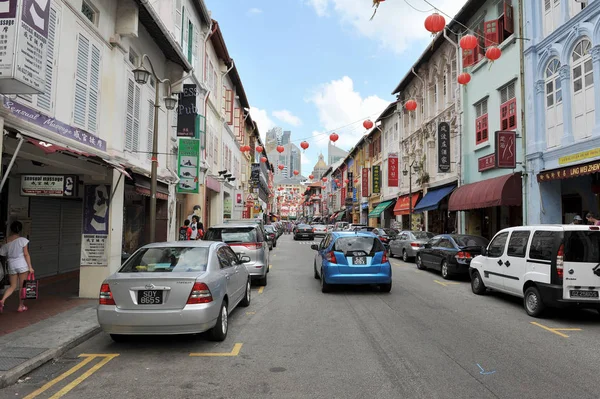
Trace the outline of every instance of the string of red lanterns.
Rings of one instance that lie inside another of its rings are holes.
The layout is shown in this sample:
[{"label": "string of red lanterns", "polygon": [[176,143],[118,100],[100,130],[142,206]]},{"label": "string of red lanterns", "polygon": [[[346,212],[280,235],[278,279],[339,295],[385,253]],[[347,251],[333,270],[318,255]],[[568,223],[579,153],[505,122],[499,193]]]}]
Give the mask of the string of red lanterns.
[{"label": "string of red lanterns", "polygon": [[258,153],[262,153],[264,149],[263,148],[262,146],[256,146],[256,150]]}]

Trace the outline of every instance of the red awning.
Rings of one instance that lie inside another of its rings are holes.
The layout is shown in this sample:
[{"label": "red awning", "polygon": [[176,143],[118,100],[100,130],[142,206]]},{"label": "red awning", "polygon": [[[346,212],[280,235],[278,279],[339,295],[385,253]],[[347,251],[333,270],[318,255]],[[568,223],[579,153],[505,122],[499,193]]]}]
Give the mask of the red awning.
[{"label": "red awning", "polygon": [[[394,208],[394,215],[408,215],[410,212],[410,204],[409,200],[410,196],[406,194],[398,199]],[[413,193],[412,196],[412,209],[414,210],[420,195],[420,193]]]},{"label": "red awning", "polygon": [[514,173],[469,184],[459,187],[451,194],[449,201],[449,211],[460,211],[483,208],[498,206],[520,206],[522,203],[522,186],[520,173]]}]

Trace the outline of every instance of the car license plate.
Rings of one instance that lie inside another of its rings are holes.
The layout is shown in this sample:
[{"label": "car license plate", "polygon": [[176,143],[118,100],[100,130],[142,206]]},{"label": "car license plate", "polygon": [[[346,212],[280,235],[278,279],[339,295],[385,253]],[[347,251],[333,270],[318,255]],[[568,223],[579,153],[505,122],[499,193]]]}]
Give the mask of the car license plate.
[{"label": "car license plate", "polygon": [[139,290],[138,293],[138,305],[154,305],[163,303],[163,291],[159,290]]},{"label": "car license plate", "polygon": [[354,256],[353,259],[353,264],[356,265],[366,265],[366,257],[364,256]]},{"label": "car license plate", "polygon": [[570,290],[570,295],[573,299],[573,297],[586,298],[599,298],[599,292],[597,291],[577,290]]}]

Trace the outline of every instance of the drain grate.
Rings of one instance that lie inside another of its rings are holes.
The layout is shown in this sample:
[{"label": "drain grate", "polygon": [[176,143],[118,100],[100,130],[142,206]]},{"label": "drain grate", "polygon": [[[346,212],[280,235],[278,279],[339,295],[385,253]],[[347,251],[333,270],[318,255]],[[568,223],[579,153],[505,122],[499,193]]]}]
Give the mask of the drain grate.
[{"label": "drain grate", "polygon": [[46,351],[48,348],[17,347],[16,347],[5,347],[0,349],[0,371],[7,371]]}]

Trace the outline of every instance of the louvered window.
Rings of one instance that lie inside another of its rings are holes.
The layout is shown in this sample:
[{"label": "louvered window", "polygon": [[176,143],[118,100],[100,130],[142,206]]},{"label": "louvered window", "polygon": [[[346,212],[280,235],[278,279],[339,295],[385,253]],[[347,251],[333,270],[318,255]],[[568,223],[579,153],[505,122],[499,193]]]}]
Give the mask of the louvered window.
[{"label": "louvered window", "polygon": [[488,114],[487,99],[481,101],[475,105],[476,115],[476,144],[480,144],[487,141],[489,136],[488,129]]},{"label": "louvered window", "polygon": [[141,90],[138,84],[130,77],[128,80],[127,105],[127,110],[125,132],[125,149],[132,152],[139,152],[140,119],[140,114]]},{"label": "louvered window", "polygon": [[153,145],[154,119],[155,106],[154,105],[154,101],[150,100],[148,102],[148,110],[147,133],[147,159],[151,159],[152,155]]},{"label": "louvered window", "polygon": [[100,65],[101,57],[100,48],[80,33],[77,40],[77,57],[75,79],[75,90],[73,116],[73,124],[92,133],[97,133],[98,112],[99,104],[100,71]]},{"label": "louvered window", "polygon": [[182,35],[181,37],[182,31],[181,33],[182,15],[182,0],[175,0],[174,3],[174,30],[173,34],[176,42],[181,45]]},{"label": "louvered window", "polygon": [[517,127],[516,98],[515,93],[515,83],[513,82],[500,89],[501,105],[500,109],[501,121],[501,130],[515,130]]}]

